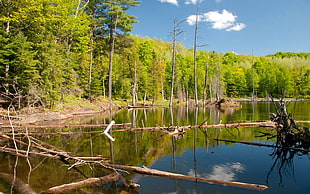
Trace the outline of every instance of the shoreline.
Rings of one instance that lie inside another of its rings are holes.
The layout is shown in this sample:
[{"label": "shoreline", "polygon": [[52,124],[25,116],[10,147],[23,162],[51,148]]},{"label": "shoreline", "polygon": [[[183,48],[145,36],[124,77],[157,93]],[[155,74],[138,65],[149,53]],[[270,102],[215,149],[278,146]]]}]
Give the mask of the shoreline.
[{"label": "shoreline", "polygon": [[[288,102],[295,101],[303,101],[310,100],[310,99],[306,98],[284,98],[284,101]],[[232,98],[233,101],[244,102],[251,102],[253,101],[252,98]],[[256,98],[255,97],[254,102],[268,102],[268,101],[272,102],[272,100],[272,99],[268,97],[269,98]],[[280,98],[274,98],[273,100],[276,101],[280,101]]]},{"label": "shoreline", "polygon": [[[6,125],[10,124],[9,116],[13,125],[22,125],[27,124],[36,125],[44,123],[48,123],[55,124],[55,122],[62,123],[66,122],[71,119],[76,118],[84,118],[98,114],[110,115],[109,106],[109,102],[105,101],[100,102],[92,103],[91,106],[87,106],[79,104],[74,107],[68,108],[63,107],[58,110],[43,109],[38,107],[33,109],[29,111],[20,111],[23,113],[9,115],[4,113],[3,108],[0,112],[0,129],[2,125]],[[114,113],[119,110],[130,107],[124,105],[123,106],[119,105],[114,102],[112,113]],[[236,98],[231,98],[232,101],[241,102],[252,102],[252,98],[242,98],[234,99]],[[283,100],[287,102],[300,101],[305,101],[310,99],[300,98],[302,99],[290,98],[286,98]],[[271,98],[256,98],[253,102],[268,102],[268,101],[272,102]],[[151,108],[163,107],[162,103],[156,104]],[[274,99],[274,101],[278,101],[281,99]],[[180,106],[178,103],[174,106]]]}]

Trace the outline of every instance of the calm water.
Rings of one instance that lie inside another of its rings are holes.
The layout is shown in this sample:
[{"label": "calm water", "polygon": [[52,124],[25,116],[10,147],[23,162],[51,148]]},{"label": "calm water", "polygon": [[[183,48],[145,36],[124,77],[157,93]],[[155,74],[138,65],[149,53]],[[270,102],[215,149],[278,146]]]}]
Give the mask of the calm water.
[{"label": "calm water", "polygon": [[[310,160],[307,154],[289,152],[272,148],[220,142],[213,140],[216,138],[241,141],[256,142],[266,144],[274,144],[274,139],[267,140],[260,132],[270,132],[270,129],[252,128],[232,128],[188,130],[184,136],[179,137],[166,136],[164,131],[142,132],[113,132],[113,136],[116,140],[111,148],[109,140],[100,133],[76,133],[72,135],[55,135],[35,136],[42,140],[66,151],[74,153],[79,156],[102,156],[117,164],[140,166],[144,165],[159,170],[206,178],[266,185],[270,187],[262,193],[309,193],[310,186],[308,177],[310,173]],[[112,116],[116,123],[130,123],[134,127],[163,126],[176,126],[199,125],[204,122],[211,124],[226,123],[234,121],[255,120],[268,120],[271,113],[275,112],[273,104],[265,102],[249,103],[243,102],[243,107],[239,109],[228,109],[220,111],[215,109],[188,109],[184,107],[177,107],[171,110],[163,108],[151,109],[123,110]],[[106,170],[99,167],[82,166],[68,171],[68,167],[61,161],[36,156],[30,159],[31,168],[24,158],[18,158],[16,163],[16,157],[0,153],[0,171],[11,174],[15,171],[18,178],[27,183],[36,191],[40,192],[54,186],[81,180],[91,177],[100,177],[106,175]],[[134,181],[142,186],[137,189],[125,188],[121,182],[113,183],[102,186],[84,188],[73,192],[132,193],[261,193],[257,191],[212,184],[158,177],[145,177],[132,173],[124,178],[128,181]],[[292,102],[288,105],[288,112],[293,113],[295,120],[310,120],[310,101]],[[73,120],[68,123],[109,123],[109,118],[97,115],[93,117],[81,120]],[[82,128],[66,129],[47,129],[46,132],[65,131],[77,132],[102,131],[102,129],[88,129]],[[0,180],[0,191],[6,193],[10,192],[10,186],[4,181]],[[1,142],[2,146],[7,142]]]}]

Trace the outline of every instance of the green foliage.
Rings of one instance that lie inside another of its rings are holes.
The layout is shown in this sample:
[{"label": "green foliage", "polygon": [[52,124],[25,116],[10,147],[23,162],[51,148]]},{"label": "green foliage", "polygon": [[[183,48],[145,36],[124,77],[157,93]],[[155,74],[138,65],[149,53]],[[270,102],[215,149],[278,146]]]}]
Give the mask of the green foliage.
[{"label": "green foliage", "polygon": [[[108,83],[109,58],[111,49],[111,34],[114,34],[115,42],[112,79],[113,89],[113,98],[118,99],[131,99],[134,80],[134,67],[136,67],[136,83],[137,100],[149,100],[153,101],[168,99],[171,89],[171,73],[172,47],[171,43],[145,37],[135,36],[128,34],[133,28],[133,23],[137,22],[137,18],[127,13],[128,9],[139,5],[140,1],[132,0],[97,0],[93,1],[79,0],[19,0],[13,1],[3,0],[0,5],[0,91],[3,96],[14,94],[21,97],[25,104],[39,102],[48,107],[52,107],[63,102],[66,96],[74,96],[80,98],[93,98],[106,95]],[[287,97],[310,97],[310,53],[288,53],[280,52],[263,57],[255,57],[228,52],[224,54],[199,50],[196,55],[198,96],[201,100],[205,94],[210,98],[223,97],[223,95],[230,97],[248,97],[252,95],[253,89],[257,97],[265,97],[269,95],[280,96],[285,92]],[[183,43],[177,43],[177,49],[174,91],[174,97],[184,101],[187,94],[189,98],[194,98],[193,55],[193,50],[184,48]]]}]

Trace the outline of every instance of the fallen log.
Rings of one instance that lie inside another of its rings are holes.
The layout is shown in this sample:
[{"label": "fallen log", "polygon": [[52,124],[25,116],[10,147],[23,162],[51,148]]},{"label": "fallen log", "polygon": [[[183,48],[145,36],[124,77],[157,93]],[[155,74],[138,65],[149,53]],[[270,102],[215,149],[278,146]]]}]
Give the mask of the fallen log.
[{"label": "fallen log", "polygon": [[47,154],[49,153],[39,152],[29,151],[29,152],[22,150],[17,150],[14,148],[1,147],[0,150],[0,152],[7,153],[21,157],[26,158],[30,157],[28,156],[30,155],[34,155],[46,157],[57,159],[61,159],[61,157],[57,155]]},{"label": "fallen log", "polygon": [[22,118],[17,116],[13,116],[2,114],[0,114],[0,119],[7,120],[21,120]]},{"label": "fallen log", "polygon": [[18,193],[25,194],[36,194],[36,193],[29,185],[24,183],[23,181],[16,177],[10,174],[0,172],[0,179],[1,179],[12,185],[17,191]]},{"label": "fallen log", "polygon": [[[8,153],[14,155],[22,157],[27,158],[32,155],[42,156],[45,157],[62,160],[68,161],[68,160],[76,162],[77,163],[73,165],[82,164],[95,164],[100,165],[105,167],[102,161],[105,159],[101,157],[78,157],[70,156],[69,153],[59,149],[51,145],[41,141],[35,138],[30,136],[29,138],[33,140],[32,141],[31,147],[35,148],[43,152],[31,151],[26,151],[18,149],[5,147],[0,147],[0,152]],[[28,144],[20,140],[16,139],[15,140],[16,142],[22,145],[28,145]],[[1,137],[14,141],[12,138],[6,135],[0,135],[0,137]],[[43,145],[44,145],[50,148],[43,147]]]},{"label": "fallen log", "polygon": [[[35,136],[40,136],[57,135],[66,135],[83,134],[89,134],[102,133],[102,131],[70,131],[68,132],[28,132],[28,135]],[[16,133],[15,132],[15,136],[22,136],[26,135],[26,133],[20,132]],[[11,132],[5,132],[5,134],[10,135],[11,135]]]},{"label": "fallen log", "polygon": [[216,141],[221,141],[233,143],[237,143],[250,145],[259,146],[269,147],[276,148],[289,149],[298,151],[303,152],[310,152],[310,150],[301,148],[291,147],[286,147],[274,145],[266,144],[257,143],[253,142],[235,141],[233,140],[219,139],[212,139]]},{"label": "fallen log", "polygon": [[183,129],[192,129],[215,128],[228,128],[247,127],[267,127],[274,128],[276,127],[274,123],[274,122],[269,121],[265,121],[263,122],[252,122],[236,123],[224,124],[206,125],[185,126],[165,127],[149,127],[137,128],[125,129],[113,130],[113,132],[118,132],[137,131],[153,131],[168,130]]},{"label": "fallen log", "polygon": [[47,192],[50,193],[61,193],[76,189],[87,186],[98,185],[102,185],[119,180],[121,177],[122,176],[118,173],[114,173],[103,177],[95,178],[89,178],[85,180],[62,185],[53,187],[48,189]]},{"label": "fallen log", "polygon": [[[274,128],[276,127],[274,123],[270,121],[263,121],[261,122],[245,122],[235,123],[225,124],[207,125],[185,126],[180,126],[158,127],[152,127],[132,128],[128,128],[129,123],[121,124],[115,124],[112,126],[116,125],[116,127],[122,127],[122,125],[127,127],[124,129],[116,129],[112,131],[115,132],[126,132],[147,131],[173,131],[177,129],[182,130],[186,129],[211,128],[222,128],[253,127],[253,126],[260,127]],[[102,133],[102,131],[79,131],[57,132],[47,132],[41,133],[28,131],[29,136],[30,135],[68,135],[80,133]],[[49,125],[48,126],[17,126],[13,127],[16,129],[21,128],[27,128],[28,130],[33,129],[44,129],[44,127],[51,128],[56,127],[57,129],[57,126],[60,128],[64,127],[64,125]],[[95,125],[89,124],[91,125],[84,124],[86,125],[66,125],[66,127],[71,128],[77,127],[90,128],[103,128],[108,125],[104,124],[105,125]],[[24,133],[17,133],[14,135],[24,135]],[[5,126],[2,128],[10,128],[13,126]],[[9,131],[5,133],[10,133],[10,131]]]},{"label": "fallen log", "polygon": [[180,179],[186,180],[190,180],[202,182],[205,182],[213,184],[218,184],[226,186],[231,186],[249,189],[255,190],[262,191],[268,188],[268,186],[256,184],[252,184],[239,182],[234,182],[211,179],[206,178],[189,176],[181,174],[167,172],[154,169],[151,169],[144,166],[142,167],[129,166],[121,165],[111,165],[111,167],[134,172],[147,175],[165,177]]},{"label": "fallen log", "polygon": [[[22,129],[26,129],[24,128],[31,129],[38,129],[55,128],[104,128],[108,126],[108,124],[63,124],[59,125],[13,125],[15,126],[9,125],[1,125],[0,128],[5,129],[11,129],[12,127]],[[113,127],[127,127],[131,125],[131,123],[125,123],[121,124],[114,124]]]},{"label": "fallen log", "polygon": [[[260,121],[256,122],[242,121],[238,121],[238,123],[219,124],[209,125],[184,126],[178,126],[178,128],[182,129],[213,128],[227,128],[248,127],[257,127],[272,128],[276,128],[276,126],[274,122],[270,121]],[[108,124],[79,124],[75,125],[43,125],[39,126],[31,125],[13,126],[16,129],[36,129],[57,128],[79,128],[77,127],[86,128],[103,128],[108,126]],[[123,127],[126,129],[117,129],[112,131],[114,132],[118,132],[139,131],[150,131],[171,130],[175,130],[177,127],[150,127],[132,128],[128,128],[131,123],[125,123],[123,124],[114,124],[113,127],[121,128]],[[80,131],[82,132],[61,132],[49,133],[45,133],[43,134],[52,135],[68,135],[76,133],[97,133],[102,131],[84,132]],[[6,125],[1,125],[0,128],[5,129],[10,129],[13,127],[12,126]],[[310,121],[296,121],[296,123],[310,123]],[[29,132],[29,134],[40,135],[44,135],[41,133],[33,133]]]},{"label": "fallen log", "polygon": [[310,121],[294,121],[297,123],[310,123]]}]

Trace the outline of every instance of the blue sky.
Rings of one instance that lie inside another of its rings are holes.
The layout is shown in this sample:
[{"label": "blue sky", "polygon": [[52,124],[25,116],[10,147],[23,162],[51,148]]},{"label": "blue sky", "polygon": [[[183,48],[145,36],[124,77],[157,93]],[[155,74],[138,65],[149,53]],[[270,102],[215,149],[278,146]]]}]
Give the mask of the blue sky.
[{"label": "blue sky", "polygon": [[141,0],[141,5],[130,9],[129,14],[136,16],[139,23],[135,24],[132,33],[143,36],[160,39],[164,41],[172,42],[173,20],[185,21],[178,26],[184,33],[178,37],[178,41],[183,43],[186,48],[192,48],[194,40],[195,18],[198,14],[199,26],[197,45],[208,45],[200,49],[215,51],[224,53],[230,51],[240,54],[252,54],[252,49],[255,56],[272,54],[278,52],[310,52],[310,0]]}]

